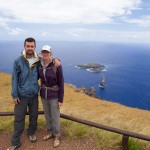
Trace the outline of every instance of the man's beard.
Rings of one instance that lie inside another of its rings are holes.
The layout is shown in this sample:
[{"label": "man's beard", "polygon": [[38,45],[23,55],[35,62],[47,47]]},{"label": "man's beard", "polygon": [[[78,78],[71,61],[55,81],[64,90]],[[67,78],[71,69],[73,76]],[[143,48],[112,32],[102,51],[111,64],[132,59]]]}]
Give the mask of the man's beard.
[{"label": "man's beard", "polygon": [[29,50],[25,53],[28,55],[33,55],[35,53],[31,50]]}]

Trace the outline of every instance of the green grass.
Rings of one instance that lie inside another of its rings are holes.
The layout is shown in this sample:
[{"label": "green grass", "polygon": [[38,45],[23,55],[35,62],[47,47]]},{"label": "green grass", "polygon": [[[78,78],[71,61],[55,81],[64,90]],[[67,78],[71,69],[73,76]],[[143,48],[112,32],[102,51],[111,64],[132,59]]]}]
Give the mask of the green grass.
[{"label": "green grass", "polygon": [[8,117],[0,117],[0,132],[3,131],[11,131],[12,133],[13,129],[14,117],[6,116]]},{"label": "green grass", "polygon": [[[146,135],[150,136],[150,111],[141,110],[133,108],[126,107],[119,104],[114,103],[95,99],[86,95],[81,93],[75,92],[76,90],[74,86],[65,84],[65,89],[64,102],[61,108],[61,113],[78,118],[91,121],[97,123],[98,123],[112,127]],[[96,142],[97,146],[104,150],[111,150],[109,149],[117,150],[121,147],[122,135],[116,134],[106,131],[89,127],[85,125],[80,124],[63,119],[61,119],[61,123],[62,135],[69,139],[74,139],[74,140],[90,138],[93,139],[94,144]],[[0,111],[3,112],[13,111],[14,104],[12,104],[11,89],[10,82],[11,84],[11,75],[6,74],[0,72],[1,79],[0,80],[0,84],[2,87],[0,90],[1,95],[0,96]],[[150,150],[150,142],[142,140],[138,140],[134,138],[130,138],[129,144],[129,148],[132,149]],[[13,117],[0,117],[0,131],[13,131]],[[46,128],[45,119],[43,115],[39,115],[38,128]],[[42,109],[41,100],[39,104],[41,111]],[[26,120],[26,128],[28,124],[28,117]],[[70,107],[71,105],[71,109],[69,109]]]},{"label": "green grass", "polygon": [[130,138],[129,143],[128,141],[128,146],[129,150],[149,150],[150,148],[150,142],[149,141],[145,141],[133,138]]},{"label": "green grass", "polygon": [[[98,148],[100,148],[104,150],[108,150],[112,149],[115,150],[119,150],[121,147],[122,135],[117,134],[102,130],[91,127],[78,123],[70,121],[63,119],[61,119],[61,126],[62,134],[65,138],[73,140],[79,140],[83,138],[92,138],[95,142]],[[145,141],[143,145],[143,141],[132,138],[131,138],[128,143],[129,150],[146,150],[150,149],[150,143],[149,143]],[[10,116],[12,117],[1,117],[0,130],[0,132],[4,131],[8,131],[12,132],[13,130],[13,125],[14,117]],[[38,129],[41,129],[46,127],[45,117],[43,115],[39,115],[38,120]],[[27,129],[29,116],[26,116],[25,127]]]},{"label": "green grass", "polygon": [[92,128],[91,132],[93,135],[96,141],[97,147],[104,149],[120,149],[121,145],[120,140],[121,142],[121,136],[118,134],[114,133],[99,129],[93,128]]},{"label": "green grass", "polygon": [[[112,149],[115,150],[119,150],[121,149],[122,135],[121,135],[107,131],[99,129],[98,129],[84,125],[83,125],[79,123],[74,122],[63,119],[61,119],[61,128],[63,132],[63,136],[64,136],[69,139],[78,140],[84,138],[92,138],[96,143],[97,147],[102,149],[104,150],[108,150]],[[150,143],[146,141],[135,139],[137,138],[130,138],[129,142],[128,143],[129,150],[146,150],[150,149]]]},{"label": "green grass", "polygon": [[[0,117],[0,132],[4,131],[8,131],[12,132],[13,131],[14,121],[14,117],[12,116],[7,116],[3,117]],[[43,116],[39,116],[38,119],[38,129],[40,129],[46,126],[45,119],[45,117]],[[29,121],[29,116],[26,116],[25,125],[25,130],[28,126],[29,122],[28,119]]]},{"label": "green grass", "polygon": [[38,115],[38,129],[42,129],[42,128],[46,127],[46,123],[44,115],[40,115],[39,117]]},{"label": "green grass", "polygon": [[67,138],[75,140],[80,140],[78,139],[84,138],[89,136],[89,127],[86,126],[75,122],[63,120],[61,120],[61,125],[63,132],[64,136]]},{"label": "green grass", "polygon": [[142,150],[141,145],[136,141],[132,139],[130,141],[129,139],[128,146],[129,150]]}]

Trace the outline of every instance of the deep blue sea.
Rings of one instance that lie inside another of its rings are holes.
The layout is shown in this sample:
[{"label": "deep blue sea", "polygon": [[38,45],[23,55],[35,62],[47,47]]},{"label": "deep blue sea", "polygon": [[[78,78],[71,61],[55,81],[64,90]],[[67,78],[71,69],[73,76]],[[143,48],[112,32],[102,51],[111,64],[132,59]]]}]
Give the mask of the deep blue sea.
[{"label": "deep blue sea", "polygon": [[[150,45],[142,44],[128,44],[112,43],[90,42],[59,42],[37,41],[37,52],[40,52],[40,49],[43,45],[48,44],[52,47],[53,51],[54,57],[59,58],[63,67],[65,83],[69,83],[74,85],[77,87],[85,86],[90,89],[93,86],[96,90],[96,95],[100,96],[100,98],[110,101],[119,103],[128,106],[143,109],[150,110]],[[14,42],[0,42],[0,72],[12,73],[12,65],[15,58],[18,57],[23,49],[23,41]],[[88,72],[87,70],[74,68],[75,66],[82,63],[98,63],[106,66],[105,70],[101,72],[97,73]],[[99,88],[98,84],[103,75],[106,81],[106,87],[103,89]]]}]

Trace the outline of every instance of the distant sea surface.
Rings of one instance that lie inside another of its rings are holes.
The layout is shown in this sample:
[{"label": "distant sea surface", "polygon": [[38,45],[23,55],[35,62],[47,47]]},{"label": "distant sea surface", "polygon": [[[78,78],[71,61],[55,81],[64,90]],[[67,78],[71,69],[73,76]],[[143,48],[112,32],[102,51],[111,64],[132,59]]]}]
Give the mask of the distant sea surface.
[{"label": "distant sea surface", "polygon": [[[59,58],[63,67],[65,82],[66,83],[72,84],[78,87],[84,86],[88,88],[94,87],[96,90],[96,95],[105,100],[115,102],[131,107],[143,109],[150,110],[150,45],[140,44],[125,44],[111,43],[89,42],[55,42],[41,41],[37,41],[37,47],[36,49],[39,54],[40,49],[43,45],[48,44],[52,47],[54,56],[55,58]],[[15,42],[0,42],[0,71],[2,72],[11,73],[14,59],[18,57],[23,49],[23,42],[19,41]],[[105,70],[98,73],[93,73],[83,69],[79,69],[74,66],[84,63],[98,63],[106,66]],[[106,86],[103,90],[98,85],[100,80],[104,75],[106,82]]]}]

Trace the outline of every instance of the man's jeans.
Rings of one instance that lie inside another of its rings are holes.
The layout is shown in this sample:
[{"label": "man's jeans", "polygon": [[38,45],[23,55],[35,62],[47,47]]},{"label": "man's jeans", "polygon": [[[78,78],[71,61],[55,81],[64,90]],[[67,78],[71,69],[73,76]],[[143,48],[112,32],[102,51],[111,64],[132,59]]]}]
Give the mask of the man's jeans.
[{"label": "man's jeans", "polygon": [[60,111],[58,107],[58,99],[50,99],[48,100],[41,98],[43,106],[45,116],[48,130],[52,133],[54,137],[59,137],[60,135]]},{"label": "man's jeans", "polygon": [[37,128],[38,109],[38,96],[36,96],[32,98],[23,97],[25,98],[20,98],[20,103],[16,105],[15,104],[14,111],[15,115],[14,126],[14,133],[12,137],[11,143],[13,144],[11,145],[16,145],[20,144],[20,137],[24,130],[25,126],[25,118],[27,111],[28,108],[29,116],[29,120],[28,135],[33,135],[35,132]]}]

